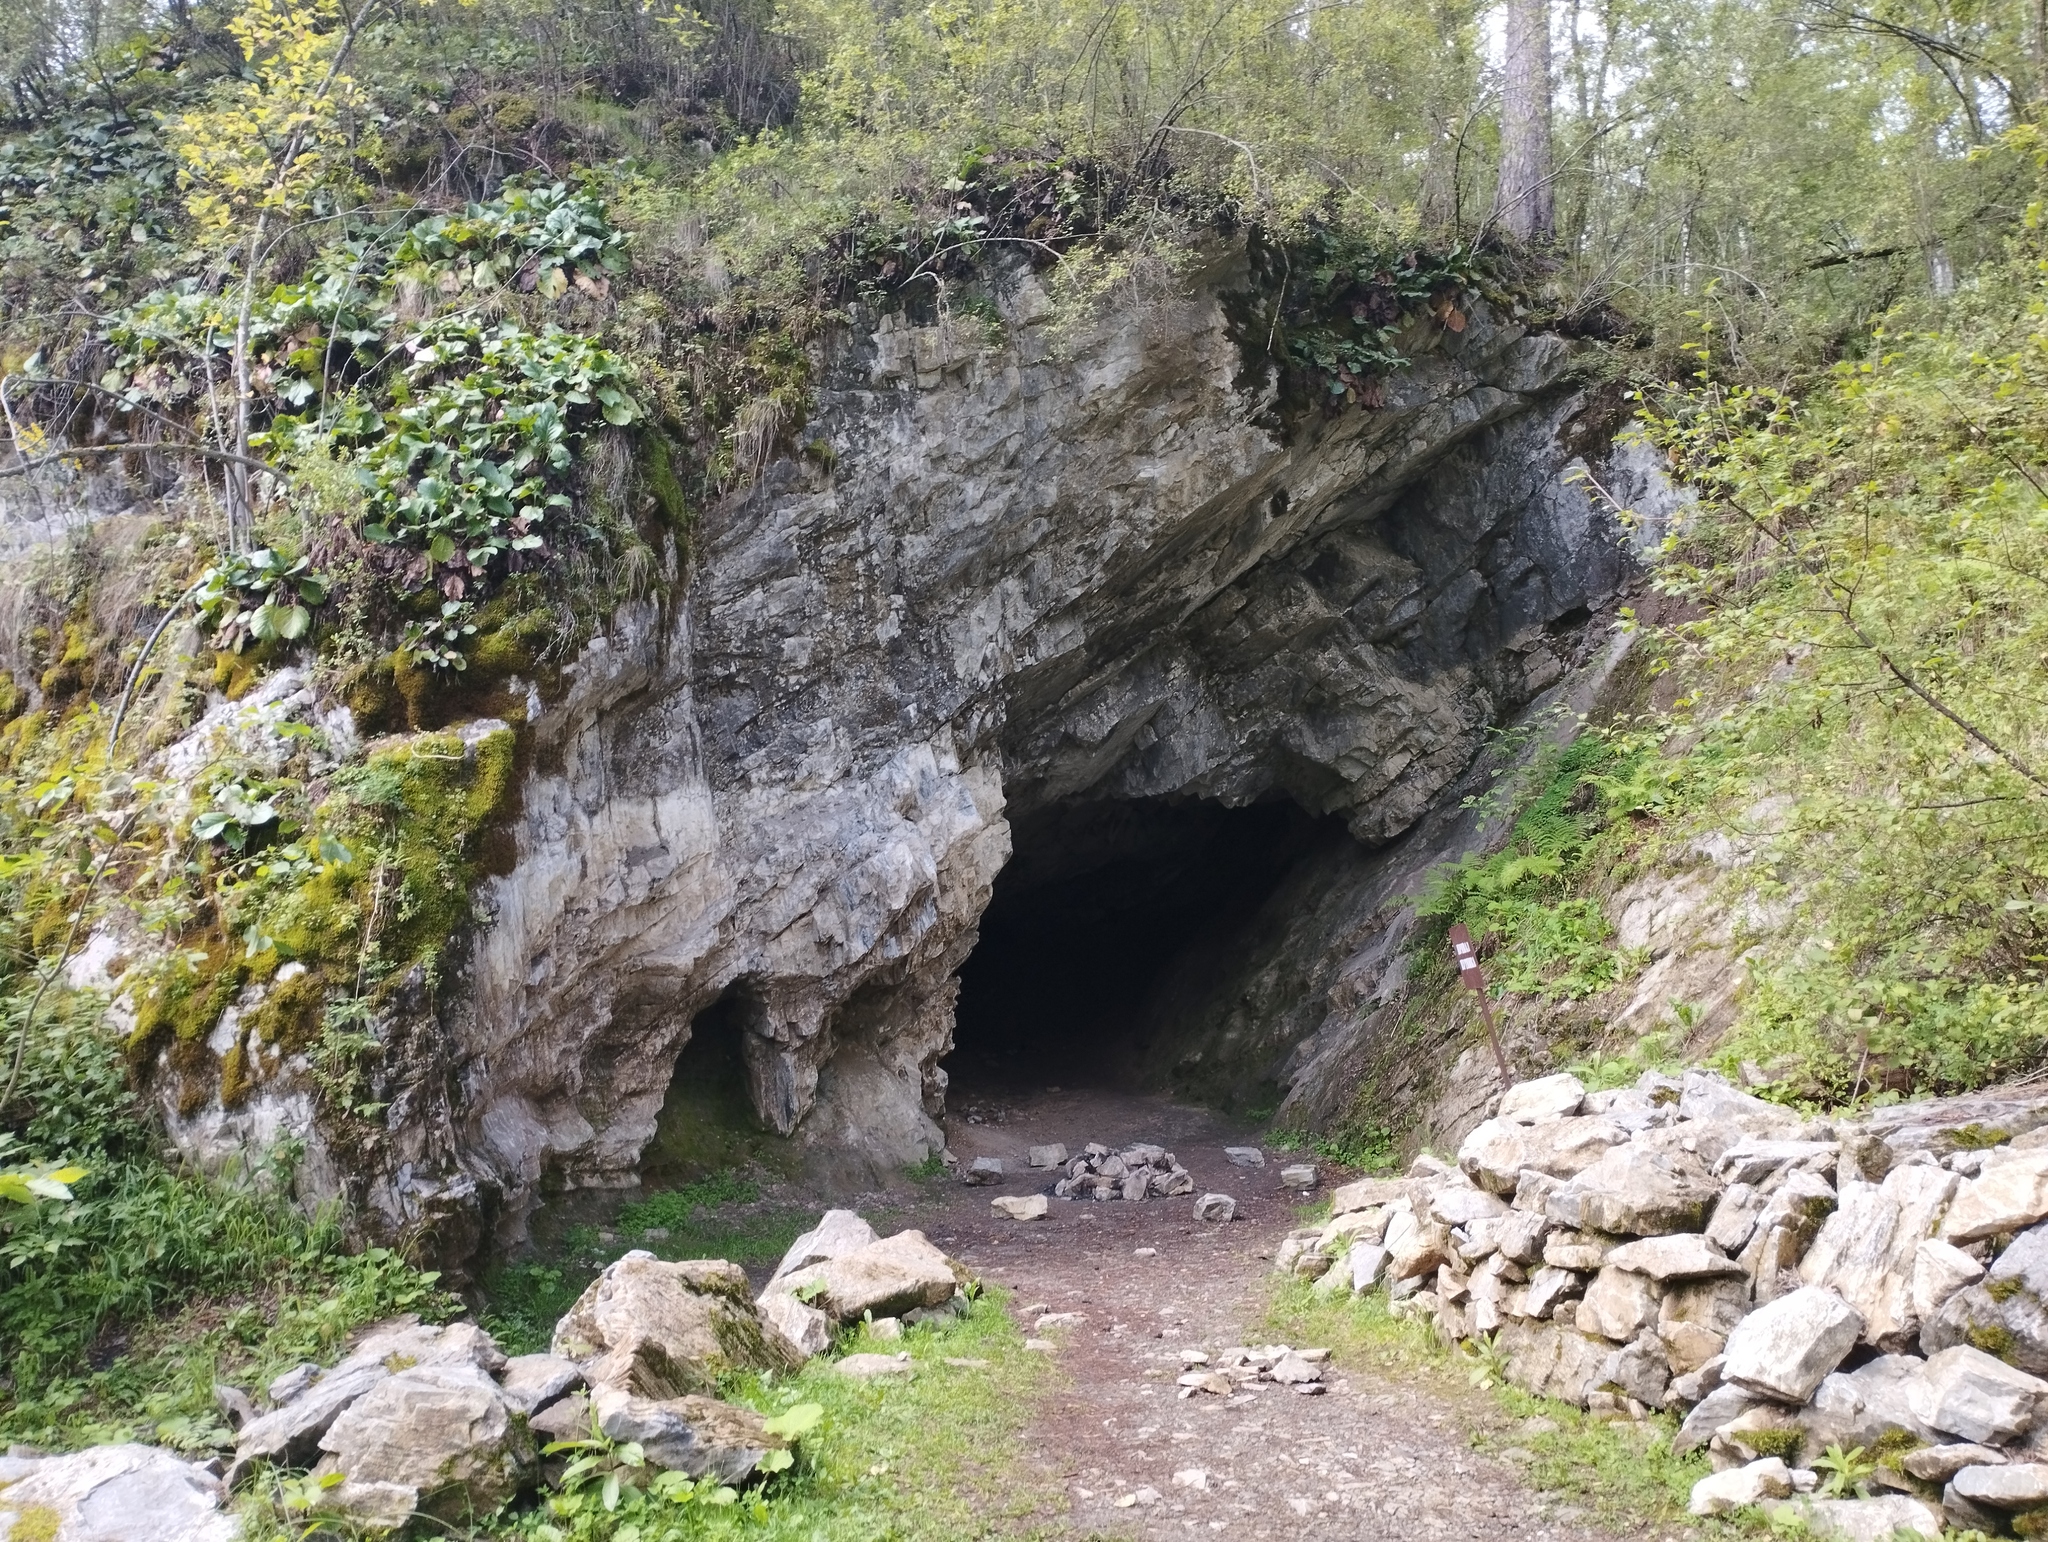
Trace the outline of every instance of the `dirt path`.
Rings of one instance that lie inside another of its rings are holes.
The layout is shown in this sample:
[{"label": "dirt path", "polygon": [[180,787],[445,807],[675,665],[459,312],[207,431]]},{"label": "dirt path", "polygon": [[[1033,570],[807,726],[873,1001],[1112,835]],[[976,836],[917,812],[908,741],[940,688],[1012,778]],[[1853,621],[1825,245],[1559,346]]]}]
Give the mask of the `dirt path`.
[{"label": "dirt path", "polygon": [[[1274,1245],[1294,1223],[1293,1198],[1278,1188],[1278,1161],[1261,1171],[1231,1167],[1221,1148],[1252,1139],[1214,1114],[1154,1100],[1092,1091],[953,1098],[952,1149],[964,1162],[982,1154],[1003,1157],[1015,1176],[999,1188],[957,1188],[920,1205],[909,1220],[1008,1290],[1028,1332],[1034,1307],[1083,1314],[1083,1322],[1051,1334],[1067,1382],[1029,1425],[1025,1456],[1064,1485],[1071,1508],[1061,1534],[1175,1538],[1203,1535],[1404,1542],[1607,1542],[1609,1537],[1532,1490],[1507,1463],[1473,1452],[1469,1436],[1482,1426],[1511,1441],[1513,1423],[1482,1393],[1466,1397],[1337,1364],[1325,1395],[1310,1397],[1268,1384],[1230,1398],[1176,1396],[1181,1351],[1269,1341],[1260,1326]],[[1070,1146],[1156,1141],[1174,1151],[1200,1185],[1238,1198],[1240,1219],[1231,1225],[1197,1225],[1186,1200],[1091,1204],[1054,1200],[1047,1218],[1026,1224],[999,1220],[988,1207],[994,1194],[1037,1192],[1053,1177],[1023,1168],[1027,1145],[1058,1140]]]}]

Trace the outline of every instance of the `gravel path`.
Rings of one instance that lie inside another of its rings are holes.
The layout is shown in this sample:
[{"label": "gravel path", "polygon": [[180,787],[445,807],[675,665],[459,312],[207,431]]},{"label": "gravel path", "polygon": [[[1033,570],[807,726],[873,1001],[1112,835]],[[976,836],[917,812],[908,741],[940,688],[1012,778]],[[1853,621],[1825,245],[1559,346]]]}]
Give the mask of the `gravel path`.
[{"label": "gravel path", "polygon": [[[1294,1222],[1293,1197],[1279,1190],[1275,1160],[1262,1171],[1230,1167],[1221,1148],[1252,1139],[1212,1113],[1110,1092],[1049,1092],[1027,1096],[955,1096],[950,1140],[963,1162],[984,1154],[1003,1157],[1017,1176],[1000,1187],[951,1190],[905,1218],[1007,1289],[1027,1333],[1037,1321],[1031,1307],[1081,1314],[1082,1322],[1046,1332],[1066,1376],[1029,1427],[1025,1457],[1066,1488],[1069,1515],[1048,1517],[1057,1535],[1175,1538],[1203,1535],[1401,1542],[1605,1542],[1610,1536],[1532,1490],[1507,1462],[1475,1453],[1469,1439],[1481,1427],[1510,1444],[1514,1425],[1490,1397],[1337,1363],[1321,1397],[1267,1384],[1229,1398],[1176,1396],[1181,1351],[1266,1342],[1260,1323],[1273,1247]],[[1038,1192],[1054,1175],[1025,1172],[1025,1147],[1055,1140],[1066,1143],[1156,1141],[1174,1151],[1200,1185],[1236,1196],[1240,1220],[1227,1226],[1194,1224],[1188,1200],[1093,1204],[1056,1201],[1043,1221],[1001,1221],[988,1208],[994,1194]]]}]

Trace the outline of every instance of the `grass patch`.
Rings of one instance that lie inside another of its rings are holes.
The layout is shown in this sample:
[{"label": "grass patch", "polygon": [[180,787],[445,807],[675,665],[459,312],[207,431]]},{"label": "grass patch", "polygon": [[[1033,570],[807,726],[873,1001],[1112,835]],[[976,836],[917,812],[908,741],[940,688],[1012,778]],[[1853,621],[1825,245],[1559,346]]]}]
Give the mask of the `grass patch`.
[{"label": "grass patch", "polygon": [[1677,1421],[1662,1415],[1641,1425],[1595,1420],[1571,1405],[1535,1396],[1497,1380],[1481,1360],[1447,1349],[1427,1323],[1393,1318],[1383,1292],[1338,1301],[1314,1296],[1306,1282],[1286,1281],[1276,1286],[1264,1323],[1275,1341],[1329,1347],[1338,1364],[1353,1378],[1397,1377],[1437,1383],[1436,1390],[1456,1396],[1465,1388],[1484,1391],[1516,1425],[1471,1433],[1472,1449],[1509,1460],[1537,1490],[1566,1499],[1604,1526],[1629,1531],[1650,1526],[1683,1528],[1703,1537],[1754,1535],[1769,1531],[1761,1517],[1707,1522],[1685,1512],[1692,1485],[1711,1470],[1703,1454],[1680,1458],[1670,1452]]},{"label": "grass patch", "polygon": [[372,1249],[350,1258],[325,1252],[332,1240],[311,1236],[304,1256],[246,1295],[203,1300],[166,1319],[146,1320],[129,1340],[118,1327],[103,1337],[93,1357],[72,1360],[68,1370],[29,1382],[18,1362],[12,1398],[0,1399],[0,1440],[57,1449],[139,1440],[202,1456],[233,1444],[212,1395],[216,1382],[258,1391],[277,1375],[307,1360],[330,1364],[353,1329],[405,1311],[438,1321],[461,1309],[429,1273],[420,1273],[388,1250]]},{"label": "grass patch", "polygon": [[[744,1537],[756,1542],[951,1542],[961,1539],[1054,1535],[1050,1513],[1064,1505],[1058,1486],[1012,1461],[1018,1435],[1055,1374],[1048,1357],[1024,1350],[1022,1335],[993,1291],[981,1295],[963,1320],[908,1329],[902,1341],[874,1341],[859,1327],[842,1337],[843,1352],[909,1352],[918,1368],[913,1378],[861,1382],[840,1376],[826,1360],[815,1360],[794,1377],[747,1375],[728,1383],[724,1395],[773,1415],[801,1403],[819,1403],[826,1415],[816,1432],[803,1438],[798,1465],[770,1485],[763,1513],[745,1506],[679,1509],[660,1536],[682,1539]],[[625,1533],[608,1517],[578,1517],[574,1530],[542,1511],[504,1522],[491,1536],[538,1539],[553,1525],[565,1542],[604,1542]]]}]

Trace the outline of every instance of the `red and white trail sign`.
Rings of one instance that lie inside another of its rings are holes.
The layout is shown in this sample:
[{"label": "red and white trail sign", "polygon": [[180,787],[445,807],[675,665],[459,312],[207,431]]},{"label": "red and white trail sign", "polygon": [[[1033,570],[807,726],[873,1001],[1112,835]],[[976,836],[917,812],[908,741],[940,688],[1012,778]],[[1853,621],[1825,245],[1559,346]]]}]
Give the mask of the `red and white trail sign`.
[{"label": "red and white trail sign", "polygon": [[1485,979],[1476,955],[1476,948],[1465,925],[1459,921],[1450,928],[1448,938],[1463,983],[1473,991],[1477,998],[1504,1089],[1513,1082],[1490,1008]]}]

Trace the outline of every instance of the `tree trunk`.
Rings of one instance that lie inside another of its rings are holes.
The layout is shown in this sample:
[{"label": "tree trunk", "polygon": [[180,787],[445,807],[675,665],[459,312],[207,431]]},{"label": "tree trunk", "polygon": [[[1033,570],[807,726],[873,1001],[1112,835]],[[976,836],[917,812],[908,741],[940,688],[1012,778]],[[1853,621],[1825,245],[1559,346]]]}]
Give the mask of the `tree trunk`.
[{"label": "tree trunk", "polygon": [[1501,160],[1494,215],[1505,234],[1526,244],[1547,245],[1555,238],[1552,181],[1551,54],[1549,0],[1506,0],[1505,71],[1501,125]]}]

